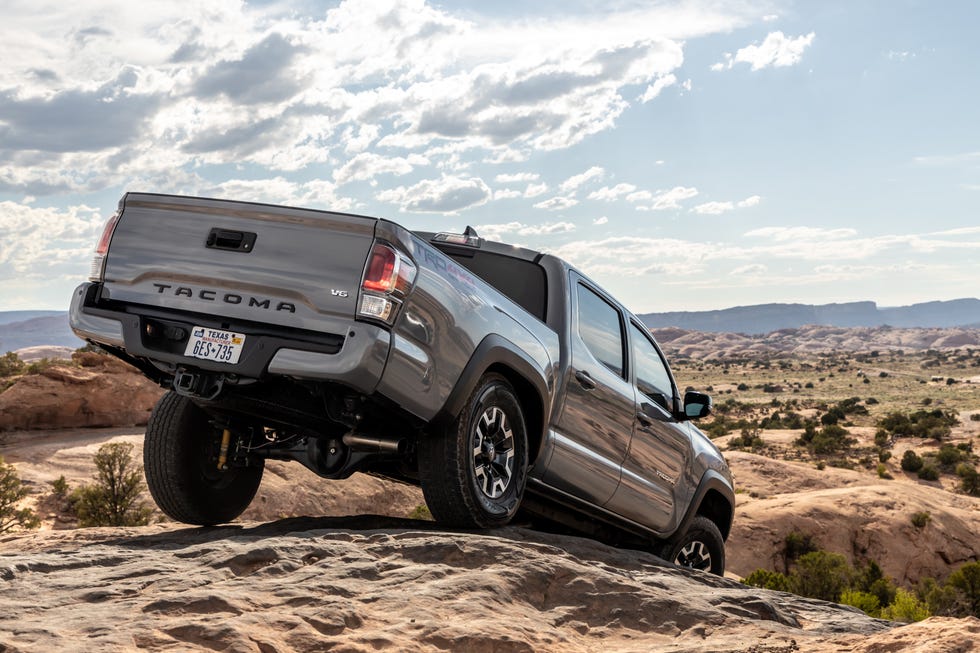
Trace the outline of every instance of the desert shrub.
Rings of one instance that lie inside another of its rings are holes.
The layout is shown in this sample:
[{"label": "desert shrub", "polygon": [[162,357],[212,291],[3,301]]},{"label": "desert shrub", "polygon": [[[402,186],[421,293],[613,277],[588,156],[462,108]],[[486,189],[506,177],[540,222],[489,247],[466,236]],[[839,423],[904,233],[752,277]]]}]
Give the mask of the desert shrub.
[{"label": "desert shrub", "polygon": [[961,488],[964,492],[973,496],[980,496],[980,473],[971,465],[963,463],[957,467],[956,472],[961,479]]},{"label": "desert shrub", "polygon": [[57,479],[49,483],[52,485],[52,490],[56,496],[63,498],[67,496],[69,488],[69,485],[64,475],[62,475]]},{"label": "desert shrub", "polygon": [[409,513],[408,517],[409,519],[420,520],[433,521],[433,518],[426,504],[419,504]]},{"label": "desert shrub", "polygon": [[970,420],[973,421],[980,421],[980,413],[975,413],[970,416]]},{"label": "desert shrub", "polygon": [[759,449],[765,446],[765,442],[761,437],[758,429],[753,429],[743,428],[739,436],[731,438],[728,442],[729,448],[742,448]]},{"label": "desert shrub", "polygon": [[874,437],[874,442],[876,447],[883,448],[887,447],[890,443],[890,436],[887,431],[882,429],[878,429]]},{"label": "desert shrub", "polygon": [[847,589],[842,592],[839,601],[842,605],[848,605],[857,608],[861,610],[870,616],[877,617],[881,611],[880,602],[877,596],[863,591]]},{"label": "desert shrub", "polygon": [[781,591],[789,591],[789,581],[787,576],[779,572],[762,569],[757,569],[744,578],[742,582],[747,585],[767,589]]},{"label": "desert shrub", "polygon": [[962,450],[950,444],[943,444],[936,455],[937,461],[944,471],[952,471],[958,463],[962,462],[967,458],[967,454]]},{"label": "desert shrub", "polygon": [[761,420],[759,426],[763,429],[799,429],[804,428],[804,420],[802,416],[792,411],[787,411],[783,414],[776,412]]},{"label": "desert shrub", "polygon": [[83,485],[72,492],[72,505],[81,527],[104,526],[135,526],[148,524],[152,510],[139,499],[143,488],[142,473],[132,458],[133,445],[129,443],[111,442],[101,446],[93,458],[97,469],[94,485]]},{"label": "desert shrub", "polygon": [[27,365],[24,371],[25,375],[35,375],[40,374],[45,370],[58,365],[63,365],[67,364],[66,361],[55,359],[43,358]]},{"label": "desert shrub", "polygon": [[878,477],[884,479],[891,479],[893,478],[889,472],[887,467],[884,462],[879,462],[876,469]]},{"label": "desert shrub", "polygon": [[7,353],[0,357],[0,377],[7,377],[16,375],[22,373],[25,366],[24,362],[20,360],[16,353],[9,351]]},{"label": "desert shrub", "polygon": [[881,618],[908,623],[921,621],[931,616],[928,606],[913,594],[903,589],[898,589],[894,602],[890,605],[885,607],[881,610]]},{"label": "desert shrub", "polygon": [[931,516],[929,512],[925,511],[921,511],[914,513],[911,517],[911,522],[916,528],[921,529],[925,527],[931,520]]},{"label": "desert shrub", "polygon": [[788,574],[790,566],[796,562],[801,556],[818,550],[817,544],[813,536],[799,531],[792,531],[785,536],[784,541],[782,555],[784,563],[784,568]]},{"label": "desert shrub", "polygon": [[888,432],[897,436],[909,436],[925,438],[943,439],[950,434],[952,426],[959,424],[955,411],[944,411],[940,409],[933,410],[919,410],[909,414],[896,411],[890,413],[878,421],[878,426]]},{"label": "desert shrub", "polygon": [[850,587],[853,579],[853,570],[842,555],[821,550],[804,554],[797,560],[794,572],[790,577],[790,586],[792,591],[802,596],[835,602],[839,601],[842,592]]},{"label": "desert shrub", "polygon": [[980,617],[980,562],[966,563],[950,576],[946,584],[951,587],[962,592],[967,602],[967,607],[971,615]]},{"label": "desert shrub", "polygon": [[963,617],[970,615],[968,602],[964,593],[956,588],[948,584],[941,585],[931,578],[925,578],[920,581],[916,591],[917,595],[927,606],[931,614],[938,616]]},{"label": "desert shrub", "polygon": [[910,472],[917,472],[921,470],[923,466],[923,460],[916,452],[910,449],[904,453],[901,462],[901,467],[903,471]]},{"label": "desert shrub", "polygon": [[826,425],[818,431],[814,425],[808,424],[804,432],[796,442],[808,447],[814,454],[825,454],[840,453],[848,450],[855,440],[849,437],[849,432],[838,424],[832,424]]},{"label": "desert shrub", "polygon": [[28,495],[28,490],[23,485],[14,467],[4,461],[0,455],[0,534],[17,527],[29,529],[37,527],[40,523],[35,513],[29,508],[18,508],[17,504]]},{"label": "desert shrub", "polygon": [[931,463],[924,463],[922,468],[917,473],[918,478],[929,481],[936,481],[939,477],[939,470]]}]

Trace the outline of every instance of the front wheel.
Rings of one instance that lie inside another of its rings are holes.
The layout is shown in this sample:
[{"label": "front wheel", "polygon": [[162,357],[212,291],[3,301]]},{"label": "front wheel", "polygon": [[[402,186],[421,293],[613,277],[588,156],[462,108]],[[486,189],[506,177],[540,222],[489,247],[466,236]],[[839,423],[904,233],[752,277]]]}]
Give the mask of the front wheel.
[{"label": "front wheel", "polygon": [[171,391],[162,397],[154,408],[147,425],[144,446],[144,466],[147,486],[158,507],[171,518],[188,524],[211,525],[233,520],[247,508],[258,489],[263,473],[264,461],[260,458],[254,466],[218,469],[217,465],[222,433],[210,423],[208,415],[188,398]]},{"label": "front wheel", "polygon": [[725,557],[724,540],[716,524],[704,516],[698,515],[693,520],[686,532],[679,537],[668,540],[659,549],[658,556],[679,566],[712,573],[720,576],[724,574],[725,566]]},{"label": "front wheel", "polygon": [[511,520],[519,508],[525,490],[528,459],[527,435],[522,409],[509,382],[502,375],[490,373],[482,377],[459,415],[447,428],[423,435],[418,450],[420,479],[426,502],[434,518],[441,524],[466,528],[488,528],[502,526]]}]

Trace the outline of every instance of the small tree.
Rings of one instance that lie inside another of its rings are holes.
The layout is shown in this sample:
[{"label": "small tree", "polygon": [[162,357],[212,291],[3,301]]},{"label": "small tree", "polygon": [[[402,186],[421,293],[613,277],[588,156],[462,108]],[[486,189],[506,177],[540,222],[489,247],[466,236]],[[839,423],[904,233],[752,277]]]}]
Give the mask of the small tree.
[{"label": "small tree", "polygon": [[853,570],[842,555],[823,551],[816,551],[802,555],[798,560],[796,568],[790,579],[791,591],[800,595],[832,602],[838,602],[842,592],[850,587],[852,582]]},{"label": "small tree", "polygon": [[952,587],[963,593],[968,604],[970,612],[975,616],[980,616],[980,562],[974,562],[965,564],[952,574],[947,581],[947,585]]},{"label": "small tree", "polygon": [[0,456],[0,533],[3,533],[15,527],[19,527],[28,529],[37,527],[40,523],[35,513],[29,508],[16,508],[17,504],[28,495],[28,490],[23,486],[15,468],[5,462],[2,456]]},{"label": "small tree", "polygon": [[81,527],[104,526],[135,526],[148,524],[152,511],[139,497],[143,488],[142,472],[135,464],[132,456],[133,444],[114,442],[102,445],[94,457],[97,472],[94,485],[79,486],[72,494],[73,505]]}]

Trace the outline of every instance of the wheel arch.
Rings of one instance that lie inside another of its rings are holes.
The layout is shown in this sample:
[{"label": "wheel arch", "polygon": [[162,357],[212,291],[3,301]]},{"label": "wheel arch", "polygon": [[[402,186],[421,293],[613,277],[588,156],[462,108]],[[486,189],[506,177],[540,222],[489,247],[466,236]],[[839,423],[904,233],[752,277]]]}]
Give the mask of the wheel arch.
[{"label": "wheel arch", "polygon": [[730,533],[734,515],[734,492],[729,482],[717,471],[709,469],[704,474],[692,501],[685,516],[676,532],[684,532],[696,516],[701,515],[711,520],[717,526],[726,542]]},{"label": "wheel arch", "polygon": [[523,412],[528,441],[529,464],[533,464],[537,459],[543,444],[547,420],[545,406],[550,404],[545,400],[550,396],[545,373],[534,360],[516,345],[498,334],[490,334],[479,344],[460,375],[443,408],[434,421],[444,423],[454,419],[463,408],[467,399],[482,377],[488,373],[496,373],[506,378],[513,388]]}]

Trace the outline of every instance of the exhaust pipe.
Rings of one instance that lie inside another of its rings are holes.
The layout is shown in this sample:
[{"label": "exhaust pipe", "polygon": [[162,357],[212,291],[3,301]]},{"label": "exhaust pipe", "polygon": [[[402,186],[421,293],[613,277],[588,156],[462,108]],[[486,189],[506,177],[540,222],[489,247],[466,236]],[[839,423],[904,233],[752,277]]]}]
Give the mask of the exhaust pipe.
[{"label": "exhaust pipe", "polygon": [[355,450],[382,453],[390,453],[403,454],[405,443],[404,437],[395,439],[369,436],[356,434],[352,432],[343,435],[343,443],[351,448]]}]

